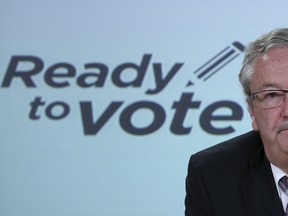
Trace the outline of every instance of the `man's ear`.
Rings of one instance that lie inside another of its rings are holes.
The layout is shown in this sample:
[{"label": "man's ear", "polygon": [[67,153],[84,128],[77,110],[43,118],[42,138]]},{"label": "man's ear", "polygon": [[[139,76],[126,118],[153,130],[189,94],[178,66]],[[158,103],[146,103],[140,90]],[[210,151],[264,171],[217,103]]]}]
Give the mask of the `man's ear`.
[{"label": "man's ear", "polygon": [[253,130],[258,131],[258,126],[255,119],[254,114],[252,101],[249,99],[246,100],[248,107],[248,109],[252,122],[251,122]]},{"label": "man's ear", "polygon": [[258,126],[256,121],[254,117],[254,116],[251,117],[252,121],[252,126],[253,130],[258,131]]}]

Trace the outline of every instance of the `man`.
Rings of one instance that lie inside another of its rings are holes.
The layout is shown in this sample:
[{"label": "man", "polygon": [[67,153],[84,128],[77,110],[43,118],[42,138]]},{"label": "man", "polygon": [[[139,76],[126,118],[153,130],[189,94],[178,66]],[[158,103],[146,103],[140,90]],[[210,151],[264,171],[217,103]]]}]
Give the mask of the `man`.
[{"label": "man", "polygon": [[288,89],[288,28],[286,29],[277,29],[262,36],[248,46],[246,50],[242,68],[239,77],[247,99],[248,106],[252,121],[252,131],[204,150],[191,156],[186,181],[185,216],[279,216],[287,215],[286,208],[288,201],[288,193],[285,185],[288,181],[285,176],[288,172],[288,100],[286,96]]}]

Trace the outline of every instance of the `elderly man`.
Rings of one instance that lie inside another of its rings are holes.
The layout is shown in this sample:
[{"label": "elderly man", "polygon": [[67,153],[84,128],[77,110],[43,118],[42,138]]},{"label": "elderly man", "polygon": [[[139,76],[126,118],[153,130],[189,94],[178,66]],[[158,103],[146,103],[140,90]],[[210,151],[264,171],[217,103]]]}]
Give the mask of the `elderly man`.
[{"label": "elderly man", "polygon": [[288,179],[287,175],[288,171],[288,100],[285,95],[288,91],[288,29],[283,28],[272,31],[262,36],[250,44],[247,48],[239,78],[246,96],[248,106],[252,121],[252,131],[192,155],[189,164],[186,181],[185,216],[277,216],[288,215]]}]

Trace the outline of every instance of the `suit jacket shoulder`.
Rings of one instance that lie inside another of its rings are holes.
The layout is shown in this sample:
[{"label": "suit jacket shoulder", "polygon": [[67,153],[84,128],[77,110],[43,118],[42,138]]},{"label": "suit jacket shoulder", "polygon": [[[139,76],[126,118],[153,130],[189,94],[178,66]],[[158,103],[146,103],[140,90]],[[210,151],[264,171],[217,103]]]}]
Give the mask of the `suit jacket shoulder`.
[{"label": "suit jacket shoulder", "polygon": [[284,214],[275,185],[269,162],[265,155],[261,138],[258,132],[252,131],[216,145],[192,155],[189,164],[186,181],[185,216],[204,216],[224,215],[243,216],[247,215],[251,216],[278,215]]},{"label": "suit jacket shoulder", "polygon": [[221,166],[230,167],[233,169],[239,169],[240,165],[246,166],[254,155],[259,151],[263,151],[263,147],[261,139],[259,133],[254,131],[249,132],[241,135],[221,143],[215,145],[211,147],[201,151],[191,157],[196,157],[198,161],[198,165],[204,168],[206,167],[210,169],[213,167],[217,168],[221,168]]}]

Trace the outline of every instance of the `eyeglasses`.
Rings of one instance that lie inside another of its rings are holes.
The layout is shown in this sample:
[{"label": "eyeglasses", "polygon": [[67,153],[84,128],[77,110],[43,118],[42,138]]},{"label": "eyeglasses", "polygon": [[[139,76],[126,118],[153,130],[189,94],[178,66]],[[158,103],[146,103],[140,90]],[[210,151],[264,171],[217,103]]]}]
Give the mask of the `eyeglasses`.
[{"label": "eyeglasses", "polygon": [[252,93],[251,92],[250,98],[254,100],[258,100],[261,104],[263,107],[263,109],[269,109],[276,108],[282,105],[285,100],[286,96],[286,92],[287,94],[288,90],[264,90]]}]

